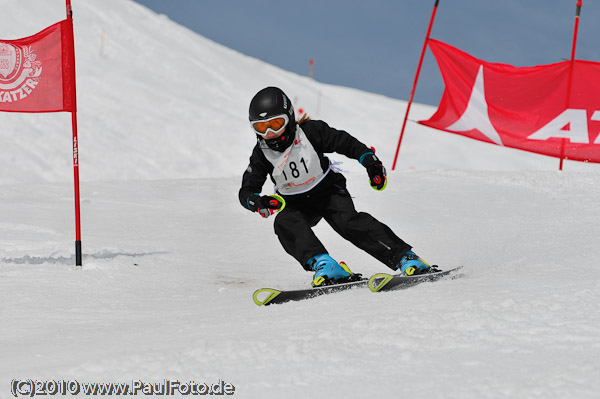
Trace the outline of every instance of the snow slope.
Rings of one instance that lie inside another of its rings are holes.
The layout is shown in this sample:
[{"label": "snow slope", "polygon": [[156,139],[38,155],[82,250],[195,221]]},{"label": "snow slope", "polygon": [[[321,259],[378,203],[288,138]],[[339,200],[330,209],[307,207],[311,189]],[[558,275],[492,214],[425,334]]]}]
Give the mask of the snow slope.
[{"label": "snow slope", "polygon": [[[297,105],[314,118],[324,119],[332,125],[349,131],[377,149],[386,164],[391,165],[405,109],[405,102],[346,88],[321,84],[246,56],[207,40],[130,0],[73,0],[76,45],[81,174],[82,181],[98,181],[235,176],[244,170],[254,138],[249,129],[246,118],[249,101],[256,92],[267,85],[275,85],[284,89]],[[4,113],[0,133],[0,162],[9,164],[10,168],[0,168],[0,184],[28,182],[65,182],[71,180],[70,114],[25,115]],[[399,168],[468,168],[503,170],[536,169],[557,170],[558,160],[502,148],[431,130],[411,123],[405,136]],[[63,1],[1,0],[3,11],[0,15],[1,37],[9,39],[30,35],[65,17]],[[411,121],[428,117],[434,112],[432,107],[414,105]],[[567,164],[566,169],[586,168],[579,164]]]},{"label": "snow slope", "polygon": [[[40,115],[0,114],[0,303],[0,398],[9,398],[12,379],[64,379],[82,382],[159,382],[167,379],[213,383],[221,379],[235,386],[235,397],[336,398],[361,397],[476,398],[595,398],[600,390],[600,321],[596,306],[600,298],[599,252],[595,237],[600,219],[600,208],[593,203],[600,194],[598,165],[567,163],[561,174],[557,160],[473,141],[409,124],[398,170],[390,174],[388,188],[379,194],[368,187],[364,171],[353,160],[343,164],[357,206],[387,223],[428,261],[445,266],[464,265],[466,277],[393,293],[347,292],[298,303],[262,308],[251,302],[254,289],[264,286],[297,288],[308,285],[311,277],[282,251],[272,231],[272,219],[264,220],[238,206],[237,189],[253,143],[245,117],[251,96],[265,85],[279,85],[309,114],[349,131],[376,149],[390,167],[406,103],[352,89],[322,84],[279,69],[215,44],[128,0],[74,0],[77,57],[84,262],[83,271],[74,271],[70,121],[69,114]],[[3,39],[27,36],[64,17],[63,1],[0,0]],[[367,276],[387,268],[342,240],[323,222],[316,230],[333,255]],[[427,118],[434,109],[415,104],[411,119]]]}]

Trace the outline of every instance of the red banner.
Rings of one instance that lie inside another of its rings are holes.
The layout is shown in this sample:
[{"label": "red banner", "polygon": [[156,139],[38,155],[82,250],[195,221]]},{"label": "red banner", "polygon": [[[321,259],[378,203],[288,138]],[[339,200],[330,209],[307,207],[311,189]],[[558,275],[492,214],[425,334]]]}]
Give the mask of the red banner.
[{"label": "red banner", "polygon": [[34,35],[26,38],[14,40],[0,40],[0,111],[17,112],[40,112],[75,111],[75,81],[72,19],[69,18],[53,25]]},{"label": "red banner", "polygon": [[424,125],[490,143],[572,160],[595,162],[600,162],[600,78],[600,63],[586,61],[564,62],[548,65],[529,67],[515,67],[511,65],[485,62],[442,42],[431,39],[428,44],[437,61],[445,83],[445,90],[437,111],[428,121],[418,121]]}]

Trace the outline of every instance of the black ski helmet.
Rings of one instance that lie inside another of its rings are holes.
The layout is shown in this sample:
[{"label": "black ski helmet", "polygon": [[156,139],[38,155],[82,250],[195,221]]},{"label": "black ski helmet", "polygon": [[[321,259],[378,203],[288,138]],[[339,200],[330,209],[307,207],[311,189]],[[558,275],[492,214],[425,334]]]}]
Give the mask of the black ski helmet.
[{"label": "black ski helmet", "polygon": [[268,87],[259,91],[253,98],[250,103],[249,110],[249,119],[250,123],[262,120],[266,120],[275,116],[282,115],[287,115],[289,121],[283,134],[277,138],[266,140],[257,134],[258,139],[264,141],[268,147],[274,150],[282,152],[291,145],[295,137],[296,123],[293,105],[287,95],[280,89],[276,87]]}]

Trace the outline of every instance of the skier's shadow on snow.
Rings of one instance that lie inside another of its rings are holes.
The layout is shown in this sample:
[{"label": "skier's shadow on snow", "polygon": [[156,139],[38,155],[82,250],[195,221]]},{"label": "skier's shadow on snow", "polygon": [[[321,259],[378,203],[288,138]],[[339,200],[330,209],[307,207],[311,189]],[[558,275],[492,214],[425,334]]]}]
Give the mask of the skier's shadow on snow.
[{"label": "skier's shadow on snow", "polygon": [[[16,264],[25,264],[36,265],[48,263],[59,264],[66,264],[71,265],[75,263],[75,256],[66,257],[62,256],[54,257],[50,256],[46,257],[42,256],[32,256],[26,255],[22,257],[12,258],[2,258],[0,262]],[[83,256],[83,261],[93,259],[112,259],[120,257],[128,257],[135,258],[169,253],[164,251],[131,253],[123,252],[112,252],[104,251],[99,253],[85,254]]]}]

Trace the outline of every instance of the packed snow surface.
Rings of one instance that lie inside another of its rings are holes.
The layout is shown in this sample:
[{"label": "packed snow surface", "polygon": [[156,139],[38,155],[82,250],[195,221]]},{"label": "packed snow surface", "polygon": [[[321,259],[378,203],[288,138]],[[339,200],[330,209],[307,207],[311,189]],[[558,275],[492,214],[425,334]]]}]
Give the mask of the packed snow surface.
[{"label": "packed snow surface", "polygon": [[[253,291],[262,287],[295,289],[309,286],[311,276],[284,252],[272,230],[272,218],[264,219],[240,207],[236,194],[254,142],[247,120],[247,104],[255,92],[269,84],[282,87],[302,110],[373,145],[390,170],[406,102],[347,88],[330,86],[279,69],[216,44],[129,0],[73,0],[77,57],[82,223],[83,269],[75,270],[70,114],[0,114],[0,398],[10,398],[14,379],[123,383],[176,381],[212,384],[222,381],[236,388],[232,396],[243,398],[392,398],[596,398],[600,389],[600,281],[598,240],[600,181],[598,165],[566,162],[564,171],[558,172],[558,160],[478,142],[409,123],[396,171],[390,171],[388,188],[381,193],[371,189],[362,166],[335,153],[332,158],[342,162],[357,209],[369,212],[388,225],[426,260],[446,268],[463,265],[464,278],[419,285],[408,290],[378,294],[359,289],[295,303],[258,308],[252,300]],[[64,1],[0,0],[2,39],[28,36],[64,18]],[[323,222],[315,228],[332,255],[365,276],[390,270],[347,242]],[[414,104],[410,120],[428,118],[435,108]]]}]

